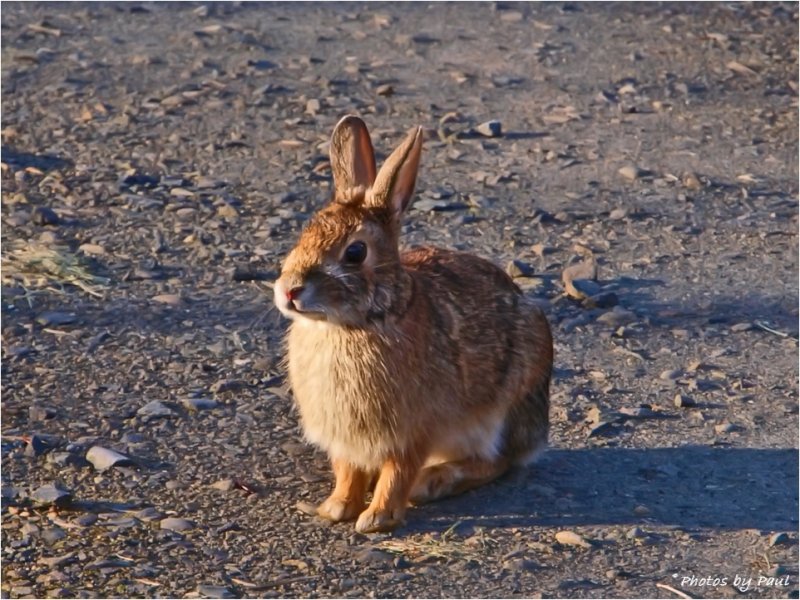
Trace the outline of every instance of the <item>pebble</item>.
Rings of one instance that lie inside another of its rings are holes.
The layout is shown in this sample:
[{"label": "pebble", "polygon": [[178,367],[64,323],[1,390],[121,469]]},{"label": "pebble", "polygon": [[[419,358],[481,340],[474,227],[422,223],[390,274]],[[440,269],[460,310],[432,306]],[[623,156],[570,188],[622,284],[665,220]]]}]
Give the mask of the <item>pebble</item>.
[{"label": "pebble", "polygon": [[726,423],[721,423],[715,426],[715,430],[717,434],[724,434],[729,433],[740,430],[742,428],[738,426],[729,422],[724,422]]},{"label": "pebble", "polygon": [[590,297],[599,295],[601,291],[601,286],[592,280],[584,279],[576,279],[566,284],[566,290],[569,296],[579,300],[586,300]]},{"label": "pebble", "polygon": [[218,402],[212,399],[206,398],[187,398],[182,401],[184,405],[191,410],[208,410],[216,408],[219,404]]},{"label": "pebble", "polygon": [[769,546],[772,547],[779,545],[788,545],[791,541],[787,533],[783,532],[779,532],[774,534],[770,536],[769,541]]},{"label": "pebble", "polygon": [[42,206],[34,207],[31,217],[33,223],[38,226],[53,225],[57,225],[60,223],[60,219],[56,212],[51,208]]},{"label": "pebble", "polygon": [[54,408],[42,406],[38,404],[29,405],[28,411],[29,421],[35,422],[36,421],[42,421],[54,418],[57,414],[57,412]]},{"label": "pebble", "polygon": [[137,415],[145,417],[167,417],[175,415],[174,411],[160,401],[154,400],[142,406],[137,412]]},{"label": "pebble", "polygon": [[558,531],[555,536],[556,541],[562,545],[575,546],[586,548],[592,548],[591,544],[582,536],[572,531]]},{"label": "pebble", "polygon": [[319,112],[321,108],[321,101],[315,98],[311,98],[306,102],[305,111],[308,114],[315,116]]},{"label": "pebble", "polygon": [[210,388],[210,391],[214,394],[219,394],[231,391],[236,391],[246,386],[244,381],[236,379],[224,379],[216,381]]},{"label": "pebble", "polygon": [[41,533],[41,537],[47,544],[51,545],[59,540],[65,538],[67,534],[63,529],[57,527],[45,529]]},{"label": "pebble", "polygon": [[236,487],[235,481],[232,479],[223,479],[216,482],[211,485],[212,488],[217,489],[224,492],[230,491]]},{"label": "pebble", "polygon": [[730,327],[731,331],[736,332],[743,332],[751,330],[755,327],[751,322],[742,322],[733,325]]},{"label": "pebble", "polygon": [[589,433],[589,437],[595,437],[608,436],[616,434],[618,430],[614,423],[609,421],[601,421],[595,425],[591,428]]},{"label": "pebble", "polygon": [[635,181],[639,176],[640,172],[638,168],[631,165],[622,167],[617,172],[624,178],[630,181]]},{"label": "pebble", "polygon": [[646,537],[646,534],[638,527],[634,527],[626,532],[626,538],[631,539],[640,539]]},{"label": "pebble", "polygon": [[145,522],[150,522],[158,520],[163,517],[163,513],[152,507],[147,508],[143,509],[134,514],[134,517],[139,520]]},{"label": "pebble", "polygon": [[160,529],[169,530],[179,532],[190,530],[194,528],[195,524],[191,520],[175,517],[168,517],[160,521]]},{"label": "pebble", "polygon": [[99,471],[104,471],[116,465],[123,466],[129,466],[135,463],[125,455],[110,449],[100,446],[92,446],[88,451],[85,458]]},{"label": "pebble", "polygon": [[58,441],[51,436],[45,436],[38,434],[32,434],[29,439],[24,453],[28,456],[40,456],[52,450]]},{"label": "pebble", "polygon": [[74,323],[77,319],[76,315],[70,313],[54,311],[50,311],[40,314],[36,319],[37,323],[45,327],[68,325]]},{"label": "pebble", "polygon": [[155,302],[161,303],[173,306],[177,306],[181,303],[181,299],[180,295],[176,294],[160,294],[151,298]]},{"label": "pebble", "polygon": [[219,586],[200,584],[197,589],[198,593],[203,597],[208,598],[217,598],[226,599],[237,598],[238,596],[233,593],[230,589],[222,586]]},{"label": "pebble", "polygon": [[526,277],[532,277],[534,274],[534,269],[528,264],[522,261],[516,259],[509,262],[506,268],[506,271],[509,276],[513,278]]},{"label": "pebble", "polygon": [[384,84],[376,87],[376,93],[381,96],[387,97],[394,94],[394,89],[392,85],[388,84]]},{"label": "pebble", "polygon": [[309,516],[317,516],[317,507],[310,503],[303,501],[299,501],[295,504],[295,508],[300,512]]},{"label": "pebble", "polygon": [[79,246],[78,250],[85,254],[98,256],[103,255],[107,252],[104,247],[100,245],[91,243],[84,243]]},{"label": "pebble", "polygon": [[683,375],[683,371],[680,369],[673,369],[669,370],[665,370],[661,372],[660,376],[659,376],[661,380],[677,380]]},{"label": "pebble", "polygon": [[502,123],[498,120],[492,120],[479,124],[474,130],[479,134],[485,137],[494,138],[502,136]]},{"label": "pebble", "polygon": [[617,327],[628,324],[637,320],[635,313],[617,306],[612,309],[612,310],[602,314],[596,320],[597,322],[614,327]]},{"label": "pebble", "polygon": [[616,208],[610,212],[609,217],[610,220],[620,220],[624,219],[627,215],[627,210],[623,208]]},{"label": "pebble", "polygon": [[44,505],[49,505],[64,506],[70,503],[72,499],[72,494],[61,487],[56,483],[52,483],[41,486],[31,493],[31,497],[38,503]]},{"label": "pebble", "polygon": [[675,395],[674,400],[674,405],[679,408],[688,408],[697,406],[695,400],[688,396],[679,393]]},{"label": "pebble", "polygon": [[590,296],[584,299],[582,303],[585,308],[612,308],[618,304],[619,300],[616,294],[612,292],[602,292]]}]

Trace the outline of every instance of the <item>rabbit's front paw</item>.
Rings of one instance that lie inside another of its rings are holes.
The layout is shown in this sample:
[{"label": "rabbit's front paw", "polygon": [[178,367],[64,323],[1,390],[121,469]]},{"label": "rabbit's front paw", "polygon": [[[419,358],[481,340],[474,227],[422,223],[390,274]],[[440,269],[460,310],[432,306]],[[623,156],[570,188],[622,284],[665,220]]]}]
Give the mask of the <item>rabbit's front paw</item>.
[{"label": "rabbit's front paw", "polygon": [[402,523],[403,514],[397,511],[393,511],[388,509],[375,509],[369,506],[358,518],[355,528],[357,532],[362,533],[385,532],[391,531]]},{"label": "rabbit's front paw", "polygon": [[332,495],[317,508],[317,515],[333,522],[347,521],[355,519],[359,514],[363,508],[363,502],[345,499]]}]

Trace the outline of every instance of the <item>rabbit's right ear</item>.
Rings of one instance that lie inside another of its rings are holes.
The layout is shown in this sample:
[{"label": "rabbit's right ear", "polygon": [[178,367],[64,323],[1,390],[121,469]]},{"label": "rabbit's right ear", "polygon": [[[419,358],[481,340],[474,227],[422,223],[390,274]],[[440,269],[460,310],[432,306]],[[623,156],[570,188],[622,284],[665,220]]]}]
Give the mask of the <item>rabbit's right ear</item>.
[{"label": "rabbit's right ear", "polygon": [[350,115],[340,120],[333,132],[330,147],[330,160],[334,180],[335,200],[344,203],[350,202],[363,198],[364,191],[371,187],[376,177],[376,166],[373,148],[368,130],[364,122],[358,117]]}]

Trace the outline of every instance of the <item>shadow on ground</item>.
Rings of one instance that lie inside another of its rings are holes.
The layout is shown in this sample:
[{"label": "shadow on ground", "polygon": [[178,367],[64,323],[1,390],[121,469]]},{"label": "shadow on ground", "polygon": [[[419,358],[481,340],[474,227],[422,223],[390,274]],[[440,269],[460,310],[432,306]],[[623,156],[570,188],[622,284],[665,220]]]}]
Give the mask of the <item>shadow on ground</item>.
[{"label": "shadow on ground", "polygon": [[634,449],[621,448],[551,449],[531,469],[516,471],[497,482],[459,497],[412,509],[407,532],[447,529],[456,521],[482,526],[552,526],[563,527],[625,524],[669,526],[688,529],[703,528],[782,530],[796,531],[798,524],[798,451],[794,449],[744,449],[687,446],[678,448]]}]

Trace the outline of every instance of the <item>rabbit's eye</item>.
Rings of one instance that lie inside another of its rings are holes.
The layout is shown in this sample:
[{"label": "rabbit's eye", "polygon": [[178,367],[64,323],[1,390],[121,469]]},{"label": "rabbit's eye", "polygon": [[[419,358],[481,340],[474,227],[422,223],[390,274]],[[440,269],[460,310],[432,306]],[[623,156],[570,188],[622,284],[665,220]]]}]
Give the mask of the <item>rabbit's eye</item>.
[{"label": "rabbit's eye", "polygon": [[367,247],[365,243],[361,241],[355,241],[346,248],[344,255],[344,262],[351,264],[359,264],[363,262],[367,255]]}]

